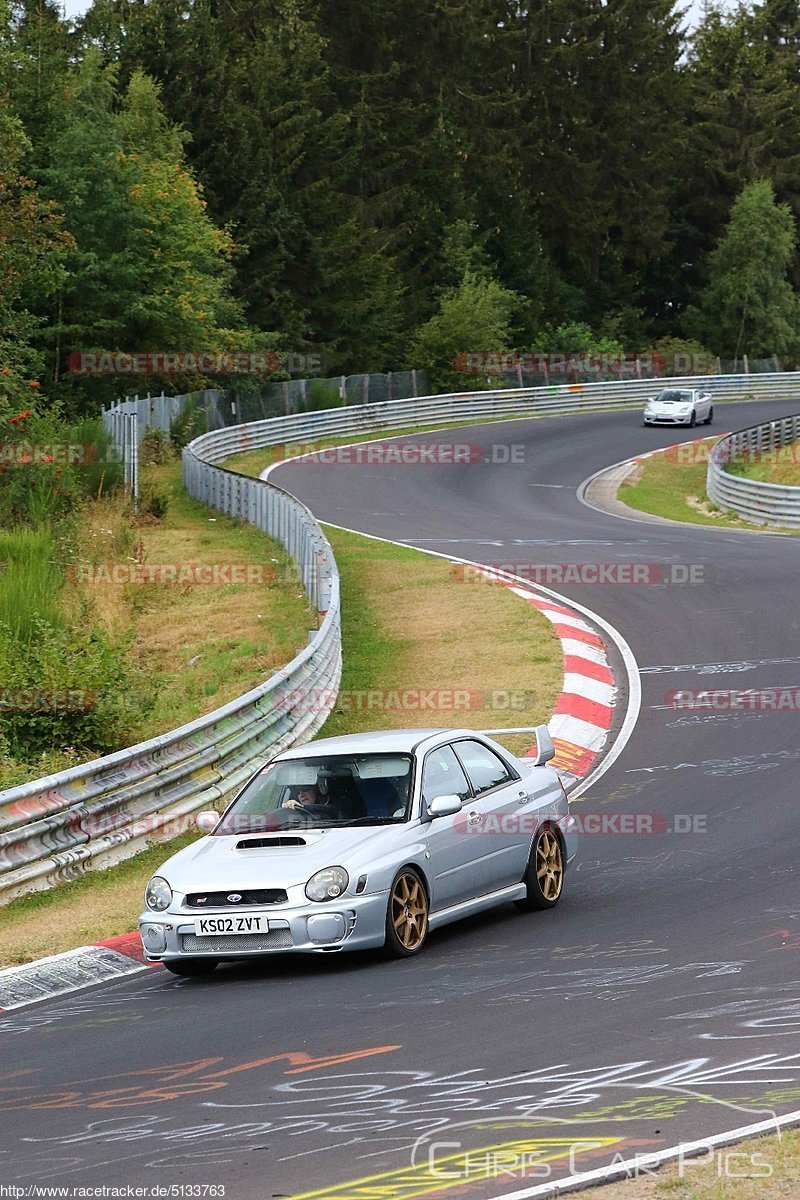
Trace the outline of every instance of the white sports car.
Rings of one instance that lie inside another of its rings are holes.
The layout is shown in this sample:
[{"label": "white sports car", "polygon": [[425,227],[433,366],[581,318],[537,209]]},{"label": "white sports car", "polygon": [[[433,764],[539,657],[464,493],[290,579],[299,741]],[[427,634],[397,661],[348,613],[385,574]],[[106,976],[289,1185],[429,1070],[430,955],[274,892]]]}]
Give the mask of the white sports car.
[{"label": "white sports car", "polygon": [[648,400],[645,407],[643,421],[645,425],[658,424],[685,425],[693,427],[698,423],[711,424],[713,419],[713,399],[711,393],[699,389],[665,388],[656,396]]},{"label": "white sports car", "polygon": [[546,725],[537,729],[537,757],[520,760],[485,735],[468,730],[398,730],[324,739],[286,750],[255,773],[220,818],[216,812],[199,813],[196,824],[209,834],[170,858],[148,883],[139,927],[146,956],[180,975],[203,975],[222,961],[287,951],[328,952],[382,947],[392,957],[418,954],[432,929],[508,901],[525,910],[553,908],[562,894],[565,871],[576,852],[577,836],[562,783],[547,763],[555,753]]}]

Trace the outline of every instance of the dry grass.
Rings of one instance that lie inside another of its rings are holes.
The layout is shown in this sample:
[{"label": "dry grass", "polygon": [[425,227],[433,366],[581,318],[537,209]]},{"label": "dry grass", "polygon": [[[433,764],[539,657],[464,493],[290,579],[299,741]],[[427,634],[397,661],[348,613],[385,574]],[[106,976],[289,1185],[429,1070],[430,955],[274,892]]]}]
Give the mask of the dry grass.
[{"label": "dry grass", "polygon": [[[342,574],[343,600],[344,675],[339,705],[325,727],[326,735],[392,727],[461,725],[476,728],[529,727],[549,719],[563,680],[560,644],[550,625],[537,610],[502,586],[462,581],[460,569],[446,561],[331,528],[328,532]],[[530,735],[501,740],[517,754],[531,747]],[[421,710],[411,707],[415,696],[431,690],[435,707]],[[368,708],[370,690],[378,689],[373,706]],[[403,690],[410,692],[408,704],[403,708]]]},{"label": "dry grass", "polygon": [[143,519],[132,527],[123,501],[113,498],[93,504],[78,551],[82,561],[152,566],[163,564],[202,564],[208,566],[263,564],[267,582],[250,584],[176,584],[161,582],[119,585],[83,585],[103,622],[116,633],[130,633],[134,694],[146,700],[147,713],[137,721],[135,740],[155,736],[214,709],[262,682],[288,662],[306,644],[308,630],[318,623],[309,606],[296,568],[280,545],[257,530],[212,511],[188,497],[181,486],[179,463],[151,469],[151,484],[170,494],[167,515],[159,521]]},{"label": "dry grass", "polygon": [[[790,1130],[778,1136],[755,1139],[716,1151],[713,1158],[686,1160],[681,1167],[671,1164],[655,1174],[591,1189],[579,1194],[602,1200],[793,1200],[800,1195],[800,1131]],[[733,1177],[748,1171],[753,1173],[751,1178]]]},{"label": "dry grass", "polygon": [[758,455],[746,456],[742,461],[732,463],[728,469],[734,474],[753,480],[784,486],[800,487],[800,443],[795,442],[771,451],[765,451]]},{"label": "dry grass", "polygon": [[0,967],[22,963],[135,930],[137,917],[143,908],[143,892],[147,881],[167,857],[192,841],[196,835],[186,834],[170,842],[150,849],[108,870],[94,872],[77,881],[25,897],[0,908]]}]

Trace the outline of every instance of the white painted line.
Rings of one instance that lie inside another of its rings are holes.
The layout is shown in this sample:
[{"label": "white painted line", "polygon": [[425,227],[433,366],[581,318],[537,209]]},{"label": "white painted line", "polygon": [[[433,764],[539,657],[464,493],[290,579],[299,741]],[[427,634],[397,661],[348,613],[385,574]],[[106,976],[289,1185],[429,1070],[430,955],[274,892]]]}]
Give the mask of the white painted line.
[{"label": "white painted line", "polygon": [[[615,1179],[640,1177],[656,1167],[678,1158],[696,1157],[711,1149],[767,1133],[778,1133],[780,1129],[800,1124],[800,1110],[785,1115],[735,1129],[722,1134],[691,1142],[687,1142],[659,1151],[614,1163],[610,1166],[601,1168],[496,1196],[493,1200],[528,1200],[533,1197],[546,1196],[556,1197],[566,1192],[586,1187],[591,1184],[601,1184],[610,1182]],[[584,1139],[587,1144],[593,1141],[590,1134]]]}]

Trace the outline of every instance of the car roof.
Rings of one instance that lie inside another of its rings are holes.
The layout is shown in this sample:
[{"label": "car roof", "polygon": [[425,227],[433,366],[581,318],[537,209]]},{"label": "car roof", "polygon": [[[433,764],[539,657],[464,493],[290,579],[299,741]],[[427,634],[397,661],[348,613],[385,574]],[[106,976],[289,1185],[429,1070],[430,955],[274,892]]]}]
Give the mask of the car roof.
[{"label": "car roof", "polygon": [[306,757],[314,757],[325,754],[382,753],[411,753],[421,742],[443,740],[462,735],[475,735],[476,730],[437,728],[408,728],[402,729],[377,731],[317,739],[294,747],[276,756],[275,762]]}]

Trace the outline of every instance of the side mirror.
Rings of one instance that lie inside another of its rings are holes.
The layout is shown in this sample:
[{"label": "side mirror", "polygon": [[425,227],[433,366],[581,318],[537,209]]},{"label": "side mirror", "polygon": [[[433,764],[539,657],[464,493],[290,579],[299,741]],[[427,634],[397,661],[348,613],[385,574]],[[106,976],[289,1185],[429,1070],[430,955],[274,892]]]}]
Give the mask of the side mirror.
[{"label": "side mirror", "polygon": [[195,819],[195,824],[200,831],[206,833],[211,833],[216,827],[220,820],[220,816],[215,810],[207,810],[199,812]]},{"label": "side mirror", "polygon": [[427,805],[427,810],[429,817],[434,818],[448,816],[460,812],[462,805],[462,801],[459,795],[442,795],[435,798]]},{"label": "side mirror", "polygon": [[555,750],[549,730],[546,725],[539,725],[535,730],[537,749],[537,753],[533,763],[534,766],[538,766],[543,765],[552,759],[555,755]]}]

